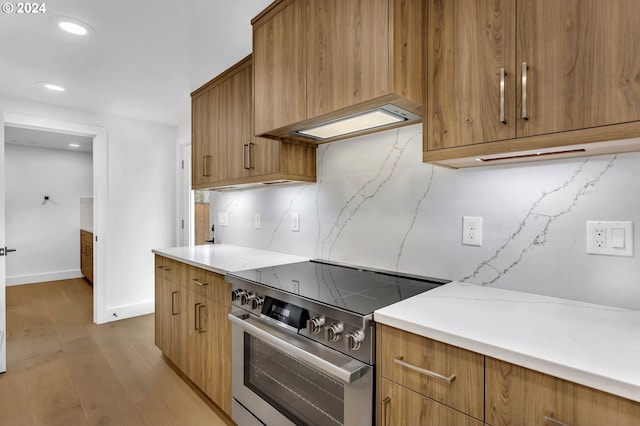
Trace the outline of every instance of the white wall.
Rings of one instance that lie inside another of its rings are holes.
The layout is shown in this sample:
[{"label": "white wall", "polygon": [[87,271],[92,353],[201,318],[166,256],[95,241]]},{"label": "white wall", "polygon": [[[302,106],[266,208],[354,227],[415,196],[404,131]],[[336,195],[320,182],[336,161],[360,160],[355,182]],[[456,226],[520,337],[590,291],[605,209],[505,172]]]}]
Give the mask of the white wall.
[{"label": "white wall", "polygon": [[[92,153],[76,152],[6,144],[5,149],[5,179],[6,184],[5,201],[5,224],[7,245],[18,250],[6,258],[7,285],[12,285],[81,277],[80,268],[80,197],[92,197],[93,183]],[[44,200],[45,195],[50,197],[49,201]]]},{"label": "white wall", "polygon": [[[380,268],[616,306],[640,309],[640,264],[637,253],[634,257],[595,256],[586,254],[585,224],[587,220],[633,220],[636,248],[640,243],[640,181],[637,177],[640,153],[636,153],[455,170],[425,164],[421,162],[422,145],[421,124],[407,127],[320,146],[317,154],[318,182],[314,184],[218,192],[212,202],[217,211],[229,212],[229,227],[216,226],[216,241]],[[461,245],[463,216],[482,216],[484,228],[483,247]],[[300,212],[300,232],[290,231],[291,212]],[[262,216],[262,229],[254,230],[254,215],[258,211]]]},{"label": "white wall", "polygon": [[[99,313],[97,323],[115,319],[114,312],[119,319],[154,312],[154,270],[152,249],[173,246],[175,242],[176,155],[176,127],[96,114],[9,98],[0,98],[0,108],[7,113],[22,114],[106,128],[107,140],[107,200],[94,199],[97,209],[99,203],[108,202],[107,224],[102,224],[109,234],[99,235],[105,252],[104,281],[95,283],[103,286],[105,296],[104,311]],[[99,223],[93,225],[99,228]]]}]

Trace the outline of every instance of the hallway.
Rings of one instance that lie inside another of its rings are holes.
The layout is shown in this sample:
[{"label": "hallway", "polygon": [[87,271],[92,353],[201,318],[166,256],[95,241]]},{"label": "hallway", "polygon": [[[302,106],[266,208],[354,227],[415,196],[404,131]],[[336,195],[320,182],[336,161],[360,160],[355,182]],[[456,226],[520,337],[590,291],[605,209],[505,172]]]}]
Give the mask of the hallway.
[{"label": "hallway", "polygon": [[174,371],[162,357],[160,350],[154,346],[154,316],[149,315],[98,325],[92,323],[92,289],[83,278],[43,283],[7,287],[7,373],[0,374],[0,425],[226,425],[212,409]]}]

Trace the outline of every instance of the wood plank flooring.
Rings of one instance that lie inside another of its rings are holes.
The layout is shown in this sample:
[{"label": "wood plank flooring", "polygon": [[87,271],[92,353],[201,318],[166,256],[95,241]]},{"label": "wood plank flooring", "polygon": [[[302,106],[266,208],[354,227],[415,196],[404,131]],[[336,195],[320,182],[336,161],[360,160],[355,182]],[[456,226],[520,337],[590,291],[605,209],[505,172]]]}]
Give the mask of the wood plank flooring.
[{"label": "wood plank flooring", "polygon": [[84,279],[76,279],[7,287],[7,372],[0,375],[0,425],[198,425],[226,425],[228,420],[220,418],[207,402],[175,373],[154,344],[154,316],[149,315],[98,325],[92,323],[92,289]]}]

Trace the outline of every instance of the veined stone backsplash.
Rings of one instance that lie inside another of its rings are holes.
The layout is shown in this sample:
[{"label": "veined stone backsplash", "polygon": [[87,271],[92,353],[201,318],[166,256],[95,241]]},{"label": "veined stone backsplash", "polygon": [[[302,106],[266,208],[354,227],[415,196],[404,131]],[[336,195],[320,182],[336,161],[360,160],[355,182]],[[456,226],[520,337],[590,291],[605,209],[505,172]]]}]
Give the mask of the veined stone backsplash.
[{"label": "veined stone backsplash", "polygon": [[[216,242],[220,242],[360,265],[620,307],[640,310],[640,263],[637,255],[630,257],[595,256],[586,253],[586,220],[629,220],[635,222],[634,239],[638,240],[640,221],[640,153],[621,154],[455,170],[422,163],[422,136],[420,124],[320,146],[317,153],[317,183],[313,184],[218,192],[212,195],[212,209],[229,214],[229,227],[216,226]],[[462,245],[462,216],[481,216],[483,220],[483,243],[481,247]],[[300,232],[291,232],[291,215],[294,211],[300,214]],[[261,230],[254,229],[254,213],[261,214]]]}]

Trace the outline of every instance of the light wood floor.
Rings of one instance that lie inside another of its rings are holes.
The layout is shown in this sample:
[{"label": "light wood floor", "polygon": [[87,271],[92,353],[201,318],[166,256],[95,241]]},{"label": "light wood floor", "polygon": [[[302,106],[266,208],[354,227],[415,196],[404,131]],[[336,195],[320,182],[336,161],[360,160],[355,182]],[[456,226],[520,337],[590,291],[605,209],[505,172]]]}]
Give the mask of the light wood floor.
[{"label": "light wood floor", "polygon": [[226,425],[212,409],[178,376],[162,357],[161,352],[154,345],[154,317],[150,315],[99,325],[92,324],[92,289],[84,279],[76,279],[28,285],[7,287],[7,373],[0,374],[0,425]]}]

